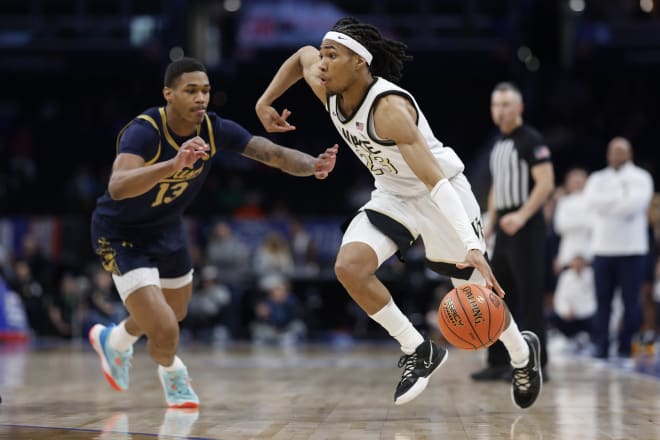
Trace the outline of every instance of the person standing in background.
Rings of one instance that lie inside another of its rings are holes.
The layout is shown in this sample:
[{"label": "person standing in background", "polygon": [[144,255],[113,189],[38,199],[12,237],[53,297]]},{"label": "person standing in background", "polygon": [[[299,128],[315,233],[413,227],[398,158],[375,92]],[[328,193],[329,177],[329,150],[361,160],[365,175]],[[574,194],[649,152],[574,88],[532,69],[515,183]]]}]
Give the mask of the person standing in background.
[{"label": "person standing in background", "polygon": [[591,242],[593,215],[586,202],[584,190],[588,176],[587,170],[581,168],[573,168],[566,173],[564,185],[567,193],[558,200],[554,216],[554,228],[560,238],[557,260],[557,267],[558,271],[564,270],[575,256],[582,256],[586,261],[591,262]]},{"label": "person standing in background", "polygon": [[[494,144],[490,157],[492,183],[488,199],[488,219],[485,229],[485,236],[487,240],[495,233],[495,241],[491,263],[493,272],[507,293],[505,301],[521,329],[529,330],[537,334],[541,342],[541,365],[545,366],[547,362],[546,339],[546,326],[544,316],[544,268],[546,228],[541,208],[554,190],[554,172],[550,150],[537,130],[523,122],[523,99],[520,91],[513,83],[504,82],[496,85],[491,96],[491,115],[501,134]],[[511,369],[505,346],[498,342],[489,347],[486,368],[472,374],[473,380],[511,380]]]},{"label": "person standing in background", "polygon": [[591,265],[591,242],[593,215],[586,203],[584,189],[588,176],[587,170],[580,168],[572,168],[566,174],[564,180],[565,195],[558,200],[553,220],[555,230],[560,238],[558,253],[555,266],[558,278],[553,297],[553,312],[549,318],[550,322],[567,337],[584,340],[583,335],[587,335],[591,341],[593,326],[593,319],[596,309],[596,299],[593,272]]},{"label": "person standing in background", "polygon": [[649,172],[633,164],[633,151],[630,143],[625,137],[615,137],[608,143],[607,156],[608,167],[591,174],[586,184],[585,191],[587,206],[594,212],[592,250],[594,255],[593,263],[597,300],[597,308],[595,324],[596,350],[595,356],[599,358],[608,358],[610,343],[609,325],[615,288],[620,287],[624,309],[622,325],[618,335],[618,356],[630,357],[632,337],[640,328],[642,316],[640,300],[644,273],[644,260],[648,250],[648,217],[647,213],[653,194],[653,181]]}]

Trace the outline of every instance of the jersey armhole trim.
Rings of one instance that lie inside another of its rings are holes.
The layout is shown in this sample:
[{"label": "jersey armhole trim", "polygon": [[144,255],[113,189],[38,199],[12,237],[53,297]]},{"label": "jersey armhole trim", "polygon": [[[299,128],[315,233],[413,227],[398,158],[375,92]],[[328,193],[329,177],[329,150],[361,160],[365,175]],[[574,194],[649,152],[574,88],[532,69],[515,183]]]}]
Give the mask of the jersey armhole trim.
[{"label": "jersey armhole trim", "polygon": [[387,95],[398,95],[408,100],[412,105],[416,111],[416,116],[415,125],[419,127],[420,110],[410,95],[404,92],[396,90],[389,90],[377,95],[373,100],[373,105],[368,114],[367,127],[367,133],[370,138],[379,145],[388,146],[393,146],[397,144],[391,140],[385,140],[378,137],[375,132],[375,123],[373,119],[374,116],[375,106],[378,100]]},{"label": "jersey armhole trim", "polygon": [[149,116],[142,114],[144,115],[139,115],[138,118],[145,120],[148,122],[152,125],[159,135],[158,148],[156,153],[154,157],[148,161],[145,162],[145,166],[151,165],[157,161],[160,155],[161,150],[160,131],[160,130],[155,120]]},{"label": "jersey armhole trim", "polygon": [[[141,119],[147,121],[156,131],[159,135],[159,139],[157,151],[155,155],[152,159],[145,161],[144,166],[148,166],[156,162],[160,155],[161,150],[160,135],[160,131],[158,126],[154,119],[147,115],[141,114],[136,117],[136,119]],[[116,143],[116,155],[120,154],[119,153],[119,143],[122,135],[129,126],[133,121],[131,121],[124,126],[120,131],[117,136]]]}]

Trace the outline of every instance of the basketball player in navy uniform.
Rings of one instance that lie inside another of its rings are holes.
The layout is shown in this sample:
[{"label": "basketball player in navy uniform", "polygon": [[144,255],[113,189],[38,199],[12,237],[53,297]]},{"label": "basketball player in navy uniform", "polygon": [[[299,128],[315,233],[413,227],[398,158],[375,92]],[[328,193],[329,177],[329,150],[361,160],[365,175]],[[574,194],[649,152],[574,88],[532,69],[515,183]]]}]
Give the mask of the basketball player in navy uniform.
[{"label": "basketball player in navy uniform", "polygon": [[238,124],[207,111],[211,88],[205,68],[200,62],[190,58],[184,58],[170,63],[165,72],[163,93],[167,106],[149,108],[126,125],[117,136],[117,152],[106,192],[98,200],[92,218],[92,243],[106,270],[111,272],[118,292],[129,313],[129,317],[117,326],[106,327],[97,323],[89,332],[89,341],[99,356],[104,375],[114,389],[121,391],[128,389],[132,347],[141,335],[146,334],[148,353],[158,365],[158,374],[164,390],[167,407],[199,407],[199,399],[192,387],[186,366],[176,354],[179,338],[179,322],[185,317],[192,290],[193,271],[182,215],[202,186],[211,166],[211,159],[222,151],[234,152],[297,176],[313,176],[323,180],[334,167],[337,146],[328,149],[316,158],[302,152],[277,145],[265,138],[252,135]]},{"label": "basketball player in navy uniform", "polygon": [[[541,367],[545,367],[547,361],[544,308],[544,270],[546,227],[541,208],[554,190],[554,172],[550,151],[539,132],[522,120],[523,104],[522,95],[517,87],[511,83],[504,82],[496,85],[491,96],[491,116],[501,134],[495,143],[490,156],[490,165],[492,181],[488,205],[488,222],[485,229],[486,239],[495,234],[495,242],[491,262],[493,270],[508,293],[505,300],[522,328],[535,332],[541,340]],[[488,348],[487,367],[472,374],[474,380],[497,380],[508,379],[511,374],[506,351],[501,344],[496,343]]]},{"label": "basketball player in navy uniform", "polygon": [[[286,110],[279,114],[272,103],[302,77],[324,105],[339,133],[373,176],[376,188],[371,198],[351,221],[344,235],[335,265],[337,277],[357,304],[399,342],[403,355],[398,364],[404,371],[394,393],[395,404],[404,404],[414,399],[426,388],[429,378],[447,358],[447,351],[421,335],[394,302],[388,290],[375,275],[379,266],[397,251],[404,253],[417,238],[423,239],[428,267],[451,278],[455,286],[469,282],[488,286],[503,296],[503,291],[494,276],[484,255],[485,245],[480,224],[480,208],[463,173],[464,165],[453,149],[445,146],[435,137],[425,117],[411,94],[393,83],[400,79],[404,61],[408,60],[403,43],[383,38],[377,28],[352,18],[343,18],[324,36],[319,50],[310,46],[302,47],[284,62],[256,104],[256,111],[263,125],[269,132],[284,132],[295,128],[287,122],[290,112]],[[507,311],[507,326],[501,337],[511,356],[512,365],[518,373],[512,387],[513,400],[518,407],[525,408],[532,405],[540,393],[539,342],[533,333],[521,333]]]}]

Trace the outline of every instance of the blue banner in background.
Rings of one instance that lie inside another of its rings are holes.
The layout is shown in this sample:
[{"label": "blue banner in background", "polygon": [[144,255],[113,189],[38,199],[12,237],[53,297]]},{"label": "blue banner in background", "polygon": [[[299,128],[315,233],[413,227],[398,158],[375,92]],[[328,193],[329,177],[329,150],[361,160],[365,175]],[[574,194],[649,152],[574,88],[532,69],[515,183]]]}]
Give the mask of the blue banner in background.
[{"label": "blue banner in background", "polygon": [[9,289],[4,279],[0,277],[0,341],[5,340],[22,340],[28,338],[29,332],[27,317],[21,300],[17,293]]}]

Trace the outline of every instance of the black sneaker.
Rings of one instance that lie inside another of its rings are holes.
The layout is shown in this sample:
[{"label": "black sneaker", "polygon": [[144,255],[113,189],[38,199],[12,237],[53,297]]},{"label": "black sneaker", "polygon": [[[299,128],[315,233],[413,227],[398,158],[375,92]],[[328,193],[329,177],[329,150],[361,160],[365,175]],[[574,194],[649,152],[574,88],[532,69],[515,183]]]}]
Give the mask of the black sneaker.
[{"label": "black sneaker", "polygon": [[526,366],[513,369],[512,388],[512,399],[515,405],[522,409],[530,407],[536,400],[540,394],[543,382],[542,371],[540,364],[540,341],[536,334],[530,331],[523,331],[522,334],[529,346],[529,360]]},{"label": "black sneaker", "polygon": [[497,365],[493,366],[489,366],[483,369],[473,373],[469,376],[475,381],[504,381],[509,382],[511,381],[513,368],[509,365]]},{"label": "black sneaker", "polygon": [[430,377],[437,368],[445,362],[448,356],[447,350],[438,346],[429,339],[427,339],[416,348],[415,352],[409,355],[403,355],[400,359],[398,363],[399,368],[404,368],[401,379],[396,388],[394,398],[395,404],[401,405],[409,402],[423,392],[427,385]]}]

